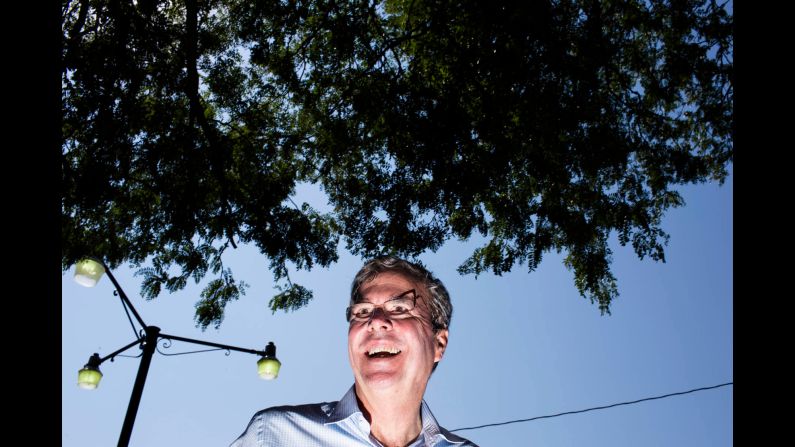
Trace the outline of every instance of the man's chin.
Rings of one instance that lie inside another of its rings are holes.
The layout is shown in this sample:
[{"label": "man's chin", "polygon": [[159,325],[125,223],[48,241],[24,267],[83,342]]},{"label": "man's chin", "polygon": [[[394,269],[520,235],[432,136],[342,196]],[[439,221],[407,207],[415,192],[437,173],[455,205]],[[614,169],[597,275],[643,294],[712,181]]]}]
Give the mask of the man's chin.
[{"label": "man's chin", "polygon": [[378,368],[376,369],[369,369],[361,372],[361,378],[365,386],[372,389],[384,389],[392,387],[399,383],[399,379],[401,376],[398,370],[391,368]]}]

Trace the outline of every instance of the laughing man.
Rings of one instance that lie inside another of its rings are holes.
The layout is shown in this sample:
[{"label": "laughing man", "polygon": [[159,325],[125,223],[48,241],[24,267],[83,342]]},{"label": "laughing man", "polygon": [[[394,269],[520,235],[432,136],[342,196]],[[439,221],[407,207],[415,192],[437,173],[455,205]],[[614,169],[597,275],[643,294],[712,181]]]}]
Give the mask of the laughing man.
[{"label": "laughing man", "polygon": [[298,446],[303,447],[371,446],[380,447],[469,447],[475,444],[449,432],[439,425],[423,398],[431,374],[443,356],[448,340],[452,306],[445,286],[422,266],[387,255],[367,262],[354,278],[349,306],[345,312],[349,323],[348,338],[349,359],[356,382],[338,402],[276,407],[263,410],[255,414],[244,433],[233,443],[232,447]]}]

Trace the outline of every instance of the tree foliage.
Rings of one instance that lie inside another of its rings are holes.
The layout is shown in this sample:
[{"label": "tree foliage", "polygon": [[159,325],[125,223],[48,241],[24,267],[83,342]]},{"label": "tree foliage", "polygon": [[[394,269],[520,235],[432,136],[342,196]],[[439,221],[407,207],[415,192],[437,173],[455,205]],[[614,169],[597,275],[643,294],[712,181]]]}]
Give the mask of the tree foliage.
[{"label": "tree foliage", "polygon": [[[684,204],[675,185],[725,179],[733,148],[732,18],[725,6],[712,1],[492,1],[365,0],[333,1],[149,0],[141,1],[81,0],[63,2],[63,96],[62,199],[63,269],[87,254],[101,255],[111,267],[127,261],[142,268],[144,297],[152,298],[212,275],[195,309],[199,326],[220,325],[226,303],[245,291],[221,260],[226,249],[253,242],[267,259],[281,292],[271,300],[271,309],[295,310],[309,302],[312,292],[289,280],[288,266],[307,269],[336,262],[340,237],[349,251],[364,258],[388,252],[414,258],[452,238],[467,240],[477,232],[486,242],[459,265],[460,273],[505,272],[520,264],[532,272],[549,250],[564,251],[579,291],[606,312],[618,292],[607,238],[615,231],[621,244],[631,244],[638,256],[662,261],[668,236],[659,225],[666,209]],[[320,184],[334,210],[325,214],[290,199],[300,181]]]}]

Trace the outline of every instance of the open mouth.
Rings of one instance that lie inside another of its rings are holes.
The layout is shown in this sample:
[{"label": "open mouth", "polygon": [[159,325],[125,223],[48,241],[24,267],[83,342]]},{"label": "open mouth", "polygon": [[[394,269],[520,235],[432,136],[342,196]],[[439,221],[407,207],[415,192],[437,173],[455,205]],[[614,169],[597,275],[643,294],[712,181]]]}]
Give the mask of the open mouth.
[{"label": "open mouth", "polygon": [[393,357],[399,354],[401,351],[396,348],[378,347],[376,348],[370,349],[367,353],[368,358],[386,358]]}]

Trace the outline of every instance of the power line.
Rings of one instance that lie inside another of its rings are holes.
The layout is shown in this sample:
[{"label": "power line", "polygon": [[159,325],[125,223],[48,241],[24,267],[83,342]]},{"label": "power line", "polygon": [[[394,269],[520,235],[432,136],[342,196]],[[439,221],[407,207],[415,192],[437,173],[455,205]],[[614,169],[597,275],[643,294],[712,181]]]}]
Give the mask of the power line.
[{"label": "power line", "polygon": [[733,381],[709,387],[704,387],[681,392],[672,393],[664,395],[640,399],[638,400],[613,404],[604,406],[590,408],[582,410],[571,411],[550,415],[540,416],[526,419],[522,419],[496,423],[482,425],[478,426],[459,428],[449,431],[452,432],[478,429],[486,427],[506,425],[515,423],[531,421],[539,419],[550,418],[571,414],[582,413],[590,411],[605,409],[625,405],[635,404],[640,402],[664,398],[717,388],[729,385],[733,385]]}]

